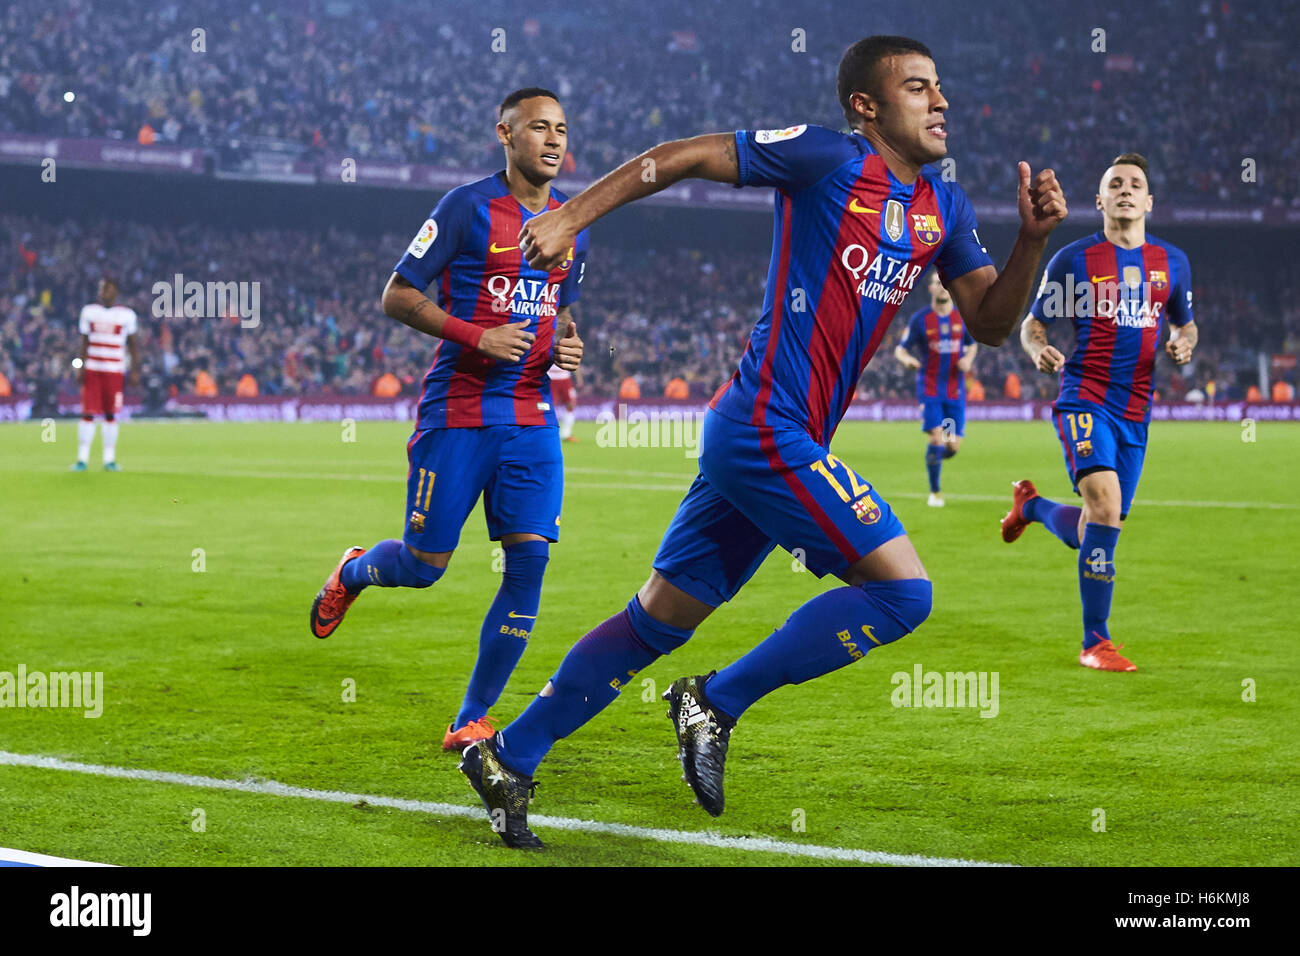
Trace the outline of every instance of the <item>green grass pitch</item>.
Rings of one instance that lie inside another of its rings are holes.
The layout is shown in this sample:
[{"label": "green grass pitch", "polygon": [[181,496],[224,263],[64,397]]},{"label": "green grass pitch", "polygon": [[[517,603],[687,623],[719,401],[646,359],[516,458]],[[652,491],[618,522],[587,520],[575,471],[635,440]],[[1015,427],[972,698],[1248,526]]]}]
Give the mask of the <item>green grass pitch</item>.
[{"label": "green grass pitch", "polygon": [[[1010,547],[997,537],[1013,478],[1032,477],[1047,496],[1069,496],[1058,445],[1047,423],[971,424],[963,451],[943,468],[948,508],[926,508],[922,439],[916,424],[848,424],[841,427],[833,449],[892,501],[935,583],[935,610],[923,629],[824,679],[780,690],[747,713],[734,735],[727,777],[727,812],[715,822],[691,804],[659,693],[673,677],[722,667],[768,634],[798,605],[825,586],[778,550],[734,603],[719,610],[684,649],[647,669],[605,713],[557,746],[539,771],[535,814],[904,854],[1025,864],[1108,865],[1295,864],[1300,666],[1294,612],[1300,510],[1293,492],[1300,426],[1261,423],[1251,442],[1238,424],[1155,424],[1137,504],[1120,540],[1112,631],[1141,669],[1135,674],[1096,673],[1079,667],[1076,556],[1039,527]],[[103,671],[103,716],[53,709],[0,709],[0,750],[96,764],[470,805],[474,795],[438,746],[474,660],[479,622],[498,585],[480,511],[470,518],[447,576],[428,591],[366,591],[332,639],[318,642],[307,631],[308,604],[344,547],[400,534],[407,424],[360,422],[350,443],[339,424],[124,424],[119,444],[123,474],[99,472],[69,474],[76,424],[59,422],[53,443],[37,424],[0,427],[0,532],[5,571],[0,610],[0,671]],[[121,864],[746,864],[809,864],[816,860],[540,828],[549,850],[535,855],[508,852],[479,820],[0,764],[0,846]],[[695,467],[681,449],[599,448],[590,423],[565,451],[568,468],[562,540],[554,546],[533,641],[495,713],[517,716],[579,635],[621,608],[645,577],[659,539]],[[893,707],[893,673],[924,671],[999,673],[998,715],[990,720],[974,708]]]}]

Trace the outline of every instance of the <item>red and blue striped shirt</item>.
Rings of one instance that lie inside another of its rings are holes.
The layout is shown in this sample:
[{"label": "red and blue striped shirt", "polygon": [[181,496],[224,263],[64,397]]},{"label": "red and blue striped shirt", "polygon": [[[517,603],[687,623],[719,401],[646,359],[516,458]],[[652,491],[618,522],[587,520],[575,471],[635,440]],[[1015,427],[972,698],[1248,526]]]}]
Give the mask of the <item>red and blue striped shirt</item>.
[{"label": "red and blue striped shirt", "polygon": [[1062,371],[1058,402],[1091,402],[1128,421],[1150,422],[1155,358],[1165,315],[1177,327],[1193,321],[1191,274],[1186,254],[1172,245],[1148,234],[1143,245],[1134,249],[1120,248],[1099,232],[1063,247],[1050,259],[1030,315],[1048,326],[1060,316],[1072,319],[1077,345]]},{"label": "red and blue striped shirt", "polygon": [[992,262],[976,234],[976,218],[962,189],[927,167],[911,185],[898,181],[865,137],[816,126],[798,126],[782,130],[736,131],[740,186],[775,187],[775,229],[763,308],[736,373],[714,398],[711,406],[725,417],[762,426],[791,425],[805,430],[818,444],[827,445],[854,396],[858,379],[881,342],[896,311],[932,261],[945,283]]},{"label": "red and blue striped shirt", "polygon": [[957,365],[965,349],[973,345],[974,341],[956,309],[942,317],[932,307],[918,311],[910,318],[907,331],[901,344],[904,349],[913,353],[921,362],[916,377],[917,398],[965,399],[965,377]]},{"label": "red and blue striped shirt", "polygon": [[[548,273],[529,268],[519,247],[518,232],[533,215],[510,194],[503,172],[449,191],[438,203],[394,269],[421,292],[436,282],[438,305],[452,316],[485,328],[528,319],[526,330],[536,336],[529,353],[517,363],[504,362],[447,340],[440,340],[423,381],[423,394],[419,404],[417,430],[440,427],[474,427],[503,424],[557,426],[547,372],[552,360],[558,310],[576,301],[587,261],[588,232],[579,233],[565,263]],[[547,211],[560,207],[568,198],[552,186]]]}]

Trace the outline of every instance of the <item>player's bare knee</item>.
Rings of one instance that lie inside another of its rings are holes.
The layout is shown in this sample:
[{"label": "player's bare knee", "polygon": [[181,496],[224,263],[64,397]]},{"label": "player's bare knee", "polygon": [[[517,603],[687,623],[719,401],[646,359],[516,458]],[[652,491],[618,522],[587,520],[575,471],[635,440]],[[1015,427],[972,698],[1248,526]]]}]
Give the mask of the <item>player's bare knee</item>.
[{"label": "player's bare knee", "polygon": [[693,597],[670,582],[657,571],[652,571],[651,576],[639,591],[638,598],[642,607],[650,617],[676,628],[695,630],[716,608]]},{"label": "player's bare knee", "polygon": [[405,548],[412,556],[422,563],[441,570],[445,570],[449,563],[454,551],[440,552],[429,552],[414,548],[406,543]]}]

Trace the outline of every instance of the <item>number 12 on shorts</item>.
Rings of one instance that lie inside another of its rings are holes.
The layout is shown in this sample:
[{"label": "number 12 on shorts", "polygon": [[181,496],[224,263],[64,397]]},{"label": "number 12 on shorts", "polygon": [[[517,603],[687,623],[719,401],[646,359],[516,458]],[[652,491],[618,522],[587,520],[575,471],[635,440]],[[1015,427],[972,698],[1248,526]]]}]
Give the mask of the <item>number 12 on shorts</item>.
[{"label": "number 12 on shorts", "polygon": [[[823,477],[827,481],[843,502],[848,503],[871,490],[869,484],[862,481],[856,473],[836,456],[828,453],[825,460],[814,461],[809,467]],[[851,490],[851,494],[832,473],[832,469],[842,468],[849,478]]]}]

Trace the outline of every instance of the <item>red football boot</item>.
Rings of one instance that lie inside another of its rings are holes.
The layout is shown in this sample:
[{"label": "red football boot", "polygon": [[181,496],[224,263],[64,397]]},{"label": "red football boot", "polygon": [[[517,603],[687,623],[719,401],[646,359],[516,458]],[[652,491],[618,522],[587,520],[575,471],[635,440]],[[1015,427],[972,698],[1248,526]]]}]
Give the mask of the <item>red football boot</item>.
[{"label": "red football boot", "polygon": [[341,584],[340,577],[342,569],[348,561],[365,553],[366,549],[354,546],[345,550],[342,557],[313,601],[310,614],[311,631],[315,637],[323,639],[332,634],[359,593],[351,593]]},{"label": "red football boot", "polygon": [[1122,672],[1132,672],[1137,670],[1137,666],[1116,651],[1124,645],[1114,645],[1110,639],[1105,639],[1087,649],[1081,650],[1079,661],[1081,665],[1098,670]]},{"label": "red football boot", "polygon": [[1018,539],[1030,522],[1024,517],[1023,507],[1026,502],[1040,495],[1030,479],[1013,482],[1013,502],[1011,510],[1001,521],[1001,534],[1004,541],[1010,543]]},{"label": "red football boot", "polygon": [[485,716],[479,720],[471,721],[464,726],[455,730],[449,725],[443,741],[443,751],[450,751],[454,749],[459,751],[479,741],[493,737],[496,731],[492,723],[492,718]]}]

